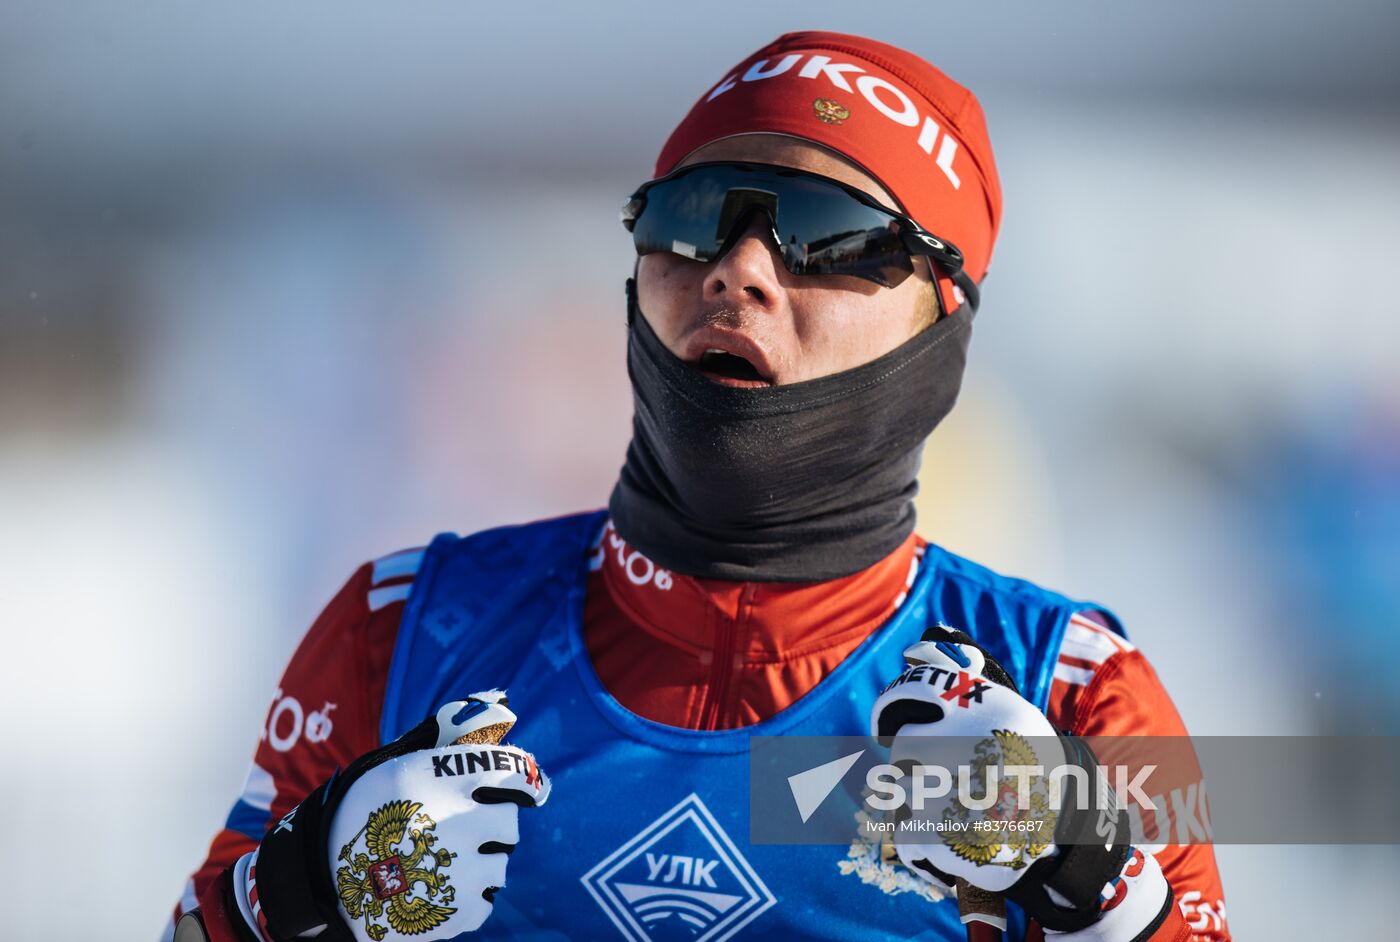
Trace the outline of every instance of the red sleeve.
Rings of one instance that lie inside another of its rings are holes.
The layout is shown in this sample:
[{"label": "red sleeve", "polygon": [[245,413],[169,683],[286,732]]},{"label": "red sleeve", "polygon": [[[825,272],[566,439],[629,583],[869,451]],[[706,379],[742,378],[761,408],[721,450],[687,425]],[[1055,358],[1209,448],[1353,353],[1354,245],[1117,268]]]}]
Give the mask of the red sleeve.
[{"label": "red sleeve", "polygon": [[[1054,726],[1081,737],[1117,737],[1134,736],[1187,737],[1185,725],[1151,665],[1136,647],[1107,628],[1094,613],[1081,613],[1071,618],[1055,670],[1047,715]],[[1211,843],[1172,842],[1174,837],[1208,830],[1208,810],[1193,751],[1185,762],[1195,769],[1196,780],[1162,797],[1173,814],[1196,816],[1192,819],[1158,823],[1169,828],[1163,845],[1146,848],[1156,859],[1172,889],[1178,912],[1152,938],[1152,942],[1227,942],[1230,938],[1221,881]]]},{"label": "red sleeve", "polygon": [[223,828],[213,839],[206,858],[192,876],[175,915],[200,904],[213,942],[233,939],[220,888],[220,875],[241,856],[256,847],[265,831],[331,775],[332,771],[378,746],[380,713],[397,627],[423,551],[411,549],[360,567],[315,621],[288,663],[266,713],[248,774]]}]

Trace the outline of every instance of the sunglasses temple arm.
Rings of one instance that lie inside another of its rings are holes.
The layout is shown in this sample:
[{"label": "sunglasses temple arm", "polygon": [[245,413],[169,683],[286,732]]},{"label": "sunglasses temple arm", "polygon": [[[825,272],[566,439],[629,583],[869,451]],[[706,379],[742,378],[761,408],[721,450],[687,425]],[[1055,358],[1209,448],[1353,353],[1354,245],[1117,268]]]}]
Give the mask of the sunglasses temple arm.
[{"label": "sunglasses temple arm", "polygon": [[950,279],[964,297],[974,314],[977,310],[980,302],[980,290],[978,284],[964,271],[962,254],[955,247],[920,229],[910,221],[911,228],[904,229],[904,242],[906,250],[912,255],[926,257],[935,277],[940,276]]},{"label": "sunglasses temple arm", "polygon": [[[980,302],[980,289],[978,283],[974,280],[959,266],[948,265],[932,255],[925,255],[936,282],[938,278],[945,277],[952,281],[954,285],[962,295],[973,314],[977,312]],[[941,291],[937,295],[941,309],[944,303]],[[945,310],[944,315],[952,312]]]},{"label": "sunglasses temple arm", "polygon": [[973,313],[977,311],[980,301],[980,289],[976,282],[964,271],[960,269],[950,274],[950,278],[958,289],[960,289]]}]

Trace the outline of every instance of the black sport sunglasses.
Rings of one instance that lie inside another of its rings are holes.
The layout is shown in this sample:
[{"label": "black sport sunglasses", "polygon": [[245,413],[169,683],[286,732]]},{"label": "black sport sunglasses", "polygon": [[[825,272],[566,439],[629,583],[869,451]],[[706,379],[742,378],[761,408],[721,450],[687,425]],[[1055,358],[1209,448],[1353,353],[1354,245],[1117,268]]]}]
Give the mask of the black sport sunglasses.
[{"label": "black sport sunglasses", "polygon": [[889,288],[898,285],[913,272],[913,255],[926,257],[961,290],[974,311],[979,299],[977,284],[963,271],[963,256],[956,247],[928,232],[907,216],[886,208],[861,190],[823,176],[786,167],[753,163],[716,162],[690,165],[639,187],[621,208],[622,225],[632,233],[638,256],[667,251],[707,263],[723,256],[743,234],[754,211],[765,214],[786,269],[794,275],[853,275]]}]

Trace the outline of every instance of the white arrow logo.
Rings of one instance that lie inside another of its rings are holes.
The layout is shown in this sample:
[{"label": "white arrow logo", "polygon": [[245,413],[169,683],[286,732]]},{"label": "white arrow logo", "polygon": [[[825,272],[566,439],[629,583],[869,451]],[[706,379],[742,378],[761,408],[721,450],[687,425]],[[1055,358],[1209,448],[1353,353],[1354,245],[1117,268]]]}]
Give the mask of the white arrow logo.
[{"label": "white arrow logo", "polygon": [[807,822],[811,816],[834,789],[843,777],[863,754],[864,749],[843,757],[836,759],[819,766],[788,777],[788,782],[803,823]]}]

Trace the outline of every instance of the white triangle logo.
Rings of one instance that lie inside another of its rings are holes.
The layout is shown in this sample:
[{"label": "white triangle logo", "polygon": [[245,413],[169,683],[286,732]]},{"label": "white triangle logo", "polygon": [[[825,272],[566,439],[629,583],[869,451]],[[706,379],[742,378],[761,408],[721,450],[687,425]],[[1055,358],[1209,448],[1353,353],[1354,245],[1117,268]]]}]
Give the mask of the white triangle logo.
[{"label": "white triangle logo", "polygon": [[863,754],[864,749],[843,757],[836,759],[819,766],[788,777],[788,782],[803,823],[807,821],[850,769]]}]

